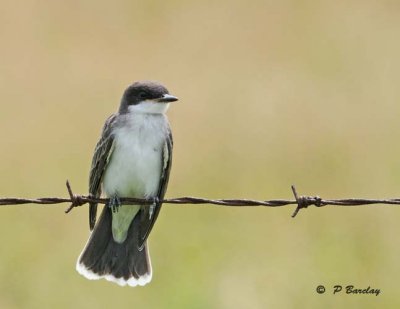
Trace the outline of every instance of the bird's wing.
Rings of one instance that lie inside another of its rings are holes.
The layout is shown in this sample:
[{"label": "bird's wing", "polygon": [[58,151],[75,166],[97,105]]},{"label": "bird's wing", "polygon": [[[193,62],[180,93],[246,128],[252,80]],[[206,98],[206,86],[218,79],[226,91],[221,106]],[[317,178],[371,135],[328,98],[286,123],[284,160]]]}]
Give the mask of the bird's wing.
[{"label": "bird's wing", "polygon": [[[167,188],[172,161],[172,157],[173,143],[172,135],[170,129],[169,130],[168,135],[163,148],[162,155],[162,166],[161,177],[158,190],[157,196],[159,200],[163,199]],[[141,216],[141,221],[139,237],[139,248],[142,248],[146,241],[148,236],[150,233],[161,209],[162,203],[158,202],[153,207],[153,211],[150,214],[150,207],[143,207],[140,214]]]},{"label": "bird's wing", "polygon": [[[116,114],[112,114],[106,121],[100,139],[96,145],[91,167],[89,179],[89,190],[90,196],[97,198],[101,196],[101,184],[105,169],[109,161],[113,151],[114,145],[114,138],[112,134],[112,129],[116,118]],[[96,222],[97,207],[97,203],[89,203],[89,224],[90,230],[93,230]]]}]

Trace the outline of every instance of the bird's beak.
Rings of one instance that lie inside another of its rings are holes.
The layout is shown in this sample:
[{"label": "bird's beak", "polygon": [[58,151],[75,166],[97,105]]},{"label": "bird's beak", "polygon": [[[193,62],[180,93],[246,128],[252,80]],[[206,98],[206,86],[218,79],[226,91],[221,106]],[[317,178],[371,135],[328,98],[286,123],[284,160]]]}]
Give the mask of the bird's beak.
[{"label": "bird's beak", "polygon": [[155,101],[162,103],[168,103],[178,101],[178,98],[172,95],[166,94],[165,94],[160,98]]}]

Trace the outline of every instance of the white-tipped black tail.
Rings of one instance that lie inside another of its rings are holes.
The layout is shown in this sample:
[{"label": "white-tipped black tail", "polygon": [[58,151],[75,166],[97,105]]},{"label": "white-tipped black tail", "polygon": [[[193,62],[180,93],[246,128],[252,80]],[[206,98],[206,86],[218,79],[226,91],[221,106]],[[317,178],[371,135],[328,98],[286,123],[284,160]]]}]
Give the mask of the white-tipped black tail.
[{"label": "white-tipped black tail", "polygon": [[114,241],[111,228],[112,222],[112,215],[111,211],[108,207],[104,207],[102,214],[91,235],[83,251],[79,257],[76,266],[77,271],[82,275],[91,280],[103,278],[123,286],[127,285],[131,286],[144,285],[151,281],[152,273],[150,258],[148,253],[147,242],[141,251],[138,247],[139,238],[140,212],[136,215],[129,228],[127,237],[123,243],[118,243]]}]

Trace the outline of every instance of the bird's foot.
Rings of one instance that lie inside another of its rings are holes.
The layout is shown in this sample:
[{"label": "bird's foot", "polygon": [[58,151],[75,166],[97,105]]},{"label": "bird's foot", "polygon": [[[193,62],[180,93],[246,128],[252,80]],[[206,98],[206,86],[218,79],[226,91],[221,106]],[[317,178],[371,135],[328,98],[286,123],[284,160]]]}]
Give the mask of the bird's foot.
[{"label": "bird's foot", "polygon": [[115,195],[110,198],[110,201],[108,206],[111,210],[114,213],[118,212],[119,207],[121,206],[121,202],[118,196]]},{"label": "bird's foot", "polygon": [[159,203],[159,198],[157,197],[152,197],[153,201],[151,205],[149,207],[149,221],[152,218],[154,211],[156,207]]}]

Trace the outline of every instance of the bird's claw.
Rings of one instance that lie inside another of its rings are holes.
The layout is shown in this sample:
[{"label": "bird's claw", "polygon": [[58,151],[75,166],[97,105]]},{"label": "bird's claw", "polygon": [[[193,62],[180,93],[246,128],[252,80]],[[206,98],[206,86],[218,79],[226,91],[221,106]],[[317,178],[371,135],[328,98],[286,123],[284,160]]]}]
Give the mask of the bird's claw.
[{"label": "bird's claw", "polygon": [[112,212],[114,213],[118,212],[119,207],[121,206],[121,202],[118,196],[114,196],[110,198],[110,200],[109,205],[108,205]]},{"label": "bird's claw", "polygon": [[149,207],[149,221],[152,218],[155,208],[159,203],[159,198],[157,197],[152,197],[153,201],[151,205]]}]

